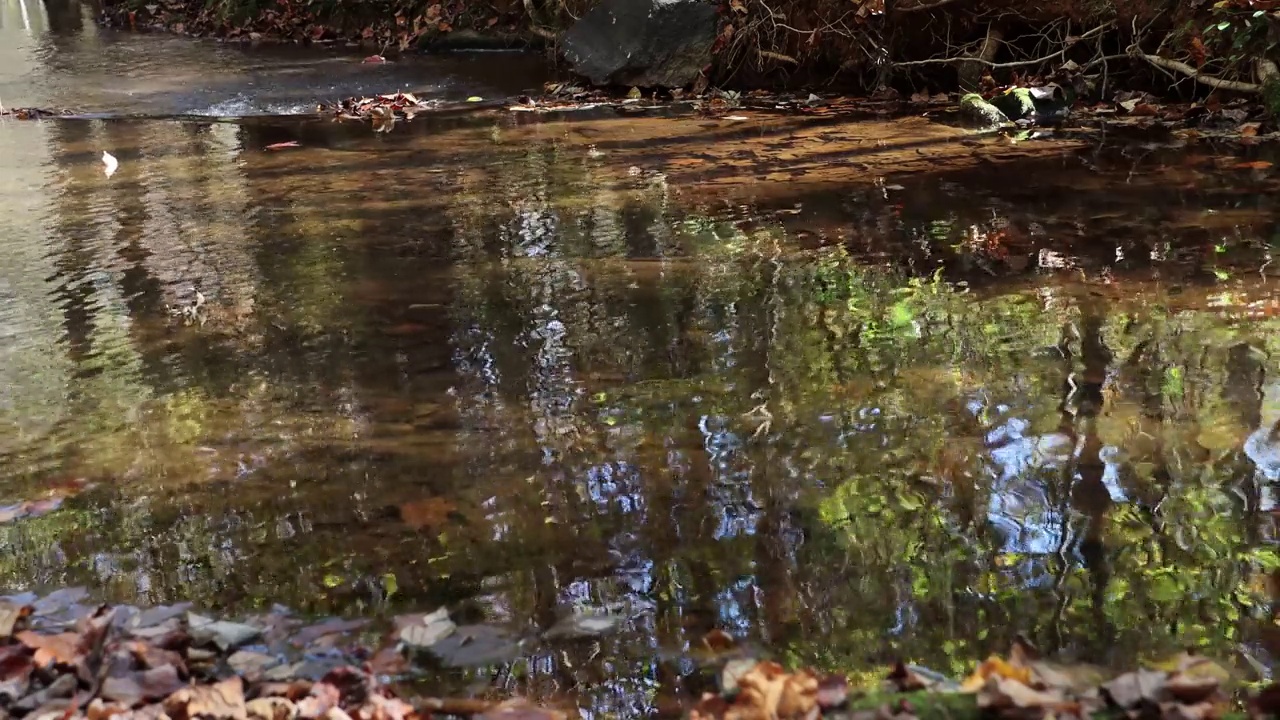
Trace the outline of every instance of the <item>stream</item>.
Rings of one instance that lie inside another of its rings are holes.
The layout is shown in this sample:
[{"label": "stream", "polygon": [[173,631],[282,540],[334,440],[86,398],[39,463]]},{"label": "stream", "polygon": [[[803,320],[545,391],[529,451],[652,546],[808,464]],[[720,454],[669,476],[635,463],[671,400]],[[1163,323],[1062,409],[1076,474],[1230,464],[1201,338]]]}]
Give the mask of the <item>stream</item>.
[{"label": "stream", "polygon": [[[592,642],[524,655],[501,667],[457,673],[465,687],[575,698],[587,715],[648,715],[683,692],[688,650],[718,627],[786,661],[876,675],[896,656],[954,674],[1023,633],[1053,655],[1119,666],[1193,646],[1228,660],[1244,652],[1267,667],[1280,646],[1270,608],[1276,549],[1274,485],[1280,478],[1280,281],[1273,149],[1065,134],[1029,142],[966,135],[928,120],[745,113],[743,121],[616,111],[538,115],[490,109],[419,116],[384,133],[315,116],[316,102],[395,89],[450,101],[513,98],[553,75],[538,56],[463,53],[368,66],[350,52],[243,48],[157,35],[120,35],[97,28],[87,6],[0,0],[0,102],[74,110],[78,118],[0,123],[0,591],[86,586],[100,600],[146,604],[187,600],[230,615],[282,604],[312,615],[388,615],[449,605],[456,617],[540,629],[577,609],[622,614],[621,629]],[[103,151],[120,161],[108,176]]]}]

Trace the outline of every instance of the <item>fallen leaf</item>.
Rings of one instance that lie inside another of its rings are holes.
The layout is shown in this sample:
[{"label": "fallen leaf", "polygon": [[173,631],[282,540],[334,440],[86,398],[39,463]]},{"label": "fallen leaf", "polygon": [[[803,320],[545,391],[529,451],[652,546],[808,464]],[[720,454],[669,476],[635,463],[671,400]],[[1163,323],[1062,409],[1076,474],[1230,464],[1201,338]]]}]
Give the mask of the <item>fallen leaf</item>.
[{"label": "fallen leaf", "polygon": [[362,61],[362,63],[367,64],[381,64],[389,62],[386,58],[380,55],[372,55],[365,57]]},{"label": "fallen leaf", "polygon": [[1236,169],[1264,170],[1272,167],[1274,163],[1258,160],[1260,161],[1251,161],[1239,163],[1233,166]]},{"label": "fallen leaf", "polygon": [[287,141],[283,142],[275,143],[265,146],[263,149],[273,151],[283,149],[300,147],[300,143],[297,141]]},{"label": "fallen leaf", "polygon": [[1030,668],[1023,666],[1017,666],[997,656],[993,655],[979,665],[975,672],[966,679],[961,685],[961,691],[970,693],[979,691],[986,687],[988,679],[992,677],[1001,677],[1014,680],[1025,685],[1031,684],[1031,675]]},{"label": "fallen leaf", "polygon": [[410,647],[423,648],[429,647],[455,631],[457,627],[449,618],[447,609],[441,608],[434,612],[429,614],[410,615],[397,617],[395,623],[398,629],[398,639]]},{"label": "fallen leaf", "polygon": [[433,497],[404,503],[399,506],[400,517],[403,523],[416,531],[428,528],[438,528],[450,522],[452,513],[456,511],[456,505],[451,501],[442,497]]},{"label": "fallen leaf", "polygon": [[210,686],[199,686],[187,687],[173,693],[164,703],[165,711],[175,720],[247,720],[247,715],[242,680],[237,676]]},{"label": "fallen leaf", "polygon": [[135,707],[145,703],[159,701],[186,687],[187,683],[181,679],[176,668],[171,665],[143,671],[137,671],[106,678],[103,682],[100,692],[102,697],[131,707]]},{"label": "fallen leaf", "polygon": [[106,177],[111,177],[117,169],[119,164],[117,159],[105,150],[102,155],[102,160],[104,164],[104,169]]},{"label": "fallen leaf", "polygon": [[306,646],[325,636],[346,633],[360,629],[368,625],[369,621],[365,619],[358,619],[346,620],[339,618],[332,618],[299,630],[294,636],[293,641],[295,645]]},{"label": "fallen leaf", "polygon": [[1019,681],[998,675],[988,677],[985,685],[977,694],[978,708],[999,711],[1010,708],[1036,708],[1052,711],[1065,709],[1071,705],[1060,691],[1054,690],[1047,691],[1037,690],[1026,685]]},{"label": "fallen leaf", "polygon": [[281,697],[260,697],[246,703],[246,712],[248,717],[257,720],[292,720],[297,716],[298,712],[296,705],[288,699]]},{"label": "fallen leaf", "polygon": [[723,630],[717,629],[713,629],[702,638],[702,644],[706,650],[717,653],[725,652],[734,648],[736,644],[734,638]]},{"label": "fallen leaf", "polygon": [[47,667],[52,665],[75,666],[83,656],[80,645],[81,638],[79,634],[71,632],[54,635],[43,635],[30,631],[22,631],[15,636],[22,644],[35,651],[34,662],[39,667]]},{"label": "fallen leaf", "polygon": [[469,96],[466,101],[470,103],[478,102],[482,102],[483,98],[476,96]]},{"label": "fallen leaf", "polygon": [[1138,671],[1124,674],[1102,685],[1100,689],[1104,697],[1112,704],[1122,709],[1130,709],[1138,707],[1144,703],[1158,703],[1168,677],[1166,673],[1161,671],[1143,669]]}]

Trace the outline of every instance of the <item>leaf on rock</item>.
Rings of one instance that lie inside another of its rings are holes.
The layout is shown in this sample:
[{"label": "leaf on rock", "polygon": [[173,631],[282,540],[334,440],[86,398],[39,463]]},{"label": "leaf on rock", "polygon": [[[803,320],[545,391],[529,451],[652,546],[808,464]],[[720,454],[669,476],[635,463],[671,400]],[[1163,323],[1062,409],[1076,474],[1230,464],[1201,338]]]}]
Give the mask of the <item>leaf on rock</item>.
[{"label": "leaf on rock", "polygon": [[395,619],[395,624],[398,630],[397,636],[400,641],[413,648],[428,648],[454,632],[458,627],[448,618],[448,612],[446,608],[441,608],[432,613],[400,616]]},{"label": "leaf on rock", "polygon": [[174,720],[248,720],[244,694],[243,681],[237,676],[210,686],[196,686],[184,688],[170,695],[164,704],[166,712]]}]

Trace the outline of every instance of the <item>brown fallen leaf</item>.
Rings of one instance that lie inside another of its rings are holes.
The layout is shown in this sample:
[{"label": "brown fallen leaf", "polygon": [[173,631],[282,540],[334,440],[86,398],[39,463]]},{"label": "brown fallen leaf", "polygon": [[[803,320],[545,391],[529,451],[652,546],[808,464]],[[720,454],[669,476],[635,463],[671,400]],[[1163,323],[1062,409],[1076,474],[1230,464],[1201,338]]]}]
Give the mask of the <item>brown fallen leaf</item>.
[{"label": "brown fallen leaf", "polygon": [[243,681],[236,676],[210,686],[196,686],[184,688],[172,694],[164,703],[165,710],[173,720],[247,720]]},{"label": "brown fallen leaf", "polygon": [[281,142],[270,144],[264,147],[265,150],[274,151],[289,148],[295,148],[300,147],[300,143],[297,141],[284,141],[286,142]]},{"label": "brown fallen leaf", "polygon": [[53,635],[43,635],[30,631],[22,631],[15,636],[18,641],[35,652],[34,661],[38,667],[47,667],[52,665],[75,666],[83,657],[80,647],[81,636],[77,633],[70,632]]},{"label": "brown fallen leaf", "polygon": [[[403,503],[399,507],[400,518],[404,524],[415,530],[438,528],[450,522],[452,515],[457,509],[455,504],[449,500],[442,497],[432,497],[426,499]],[[392,328],[387,334],[401,334],[390,332],[399,328]]]},{"label": "brown fallen leaf", "polygon": [[143,704],[163,700],[186,687],[187,683],[180,677],[176,668],[172,666],[164,666],[142,671],[135,671],[107,678],[103,681],[100,693],[101,697],[129,707],[136,707]]},{"label": "brown fallen leaf", "polygon": [[308,696],[297,702],[298,717],[311,719],[325,717],[331,709],[337,707],[341,699],[341,695],[338,689],[331,684],[324,682],[318,682],[312,685]]},{"label": "brown fallen leaf", "polygon": [[817,695],[818,683],[816,677],[807,672],[789,674],[777,663],[764,661],[738,679],[739,691],[733,705],[763,712],[765,717],[773,717],[779,720],[806,718],[817,706]]},{"label": "brown fallen leaf", "polygon": [[843,675],[828,675],[818,680],[816,699],[817,705],[824,710],[834,709],[844,706],[848,700],[849,694],[849,684],[848,677]]},{"label": "brown fallen leaf", "polygon": [[1243,169],[1262,170],[1271,168],[1273,164],[1272,162],[1258,160],[1260,161],[1251,161],[1239,163],[1233,166],[1236,169]]},{"label": "brown fallen leaf", "polygon": [[701,641],[704,649],[714,653],[719,653],[726,652],[734,648],[736,643],[733,637],[724,631],[719,629],[713,629],[704,636]]}]

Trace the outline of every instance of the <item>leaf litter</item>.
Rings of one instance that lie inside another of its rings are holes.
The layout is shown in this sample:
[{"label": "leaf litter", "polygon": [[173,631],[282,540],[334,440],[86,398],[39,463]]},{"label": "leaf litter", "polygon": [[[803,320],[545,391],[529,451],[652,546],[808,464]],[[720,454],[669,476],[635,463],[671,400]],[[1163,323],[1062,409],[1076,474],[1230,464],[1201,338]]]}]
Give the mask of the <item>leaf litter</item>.
[{"label": "leaf litter", "polygon": [[309,624],[280,608],[240,622],[213,618],[190,612],[190,603],[142,610],[131,607],[82,604],[89,594],[82,588],[68,588],[41,598],[28,594],[0,599],[0,717],[112,720],[419,720],[450,709],[466,708],[468,715],[497,718],[563,718],[563,713],[539,708],[521,700],[403,698],[390,686],[390,679],[413,669],[403,660],[421,643],[451,666],[498,664],[513,660],[519,648],[514,636],[494,626],[453,624],[446,611],[397,618],[397,628],[375,653],[351,636],[367,629],[369,620],[330,618]]}]

